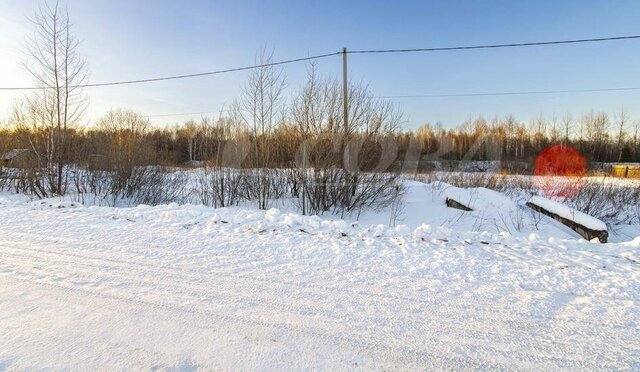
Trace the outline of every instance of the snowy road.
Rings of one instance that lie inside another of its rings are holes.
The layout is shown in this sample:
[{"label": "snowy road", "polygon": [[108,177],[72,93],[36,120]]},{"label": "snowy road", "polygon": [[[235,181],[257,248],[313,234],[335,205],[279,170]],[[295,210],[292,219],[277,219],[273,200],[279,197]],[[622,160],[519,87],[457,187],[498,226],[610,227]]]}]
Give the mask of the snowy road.
[{"label": "snowy road", "polygon": [[354,227],[338,222],[323,222],[316,218],[242,210],[216,210],[199,206],[167,206],[120,209],[17,202],[5,199],[0,205],[0,369],[48,368],[95,369],[205,368],[244,369],[394,369],[436,367],[463,368],[499,367],[525,369],[640,368],[640,238],[630,243],[599,245],[585,242],[526,239],[478,233],[459,234],[445,229],[420,228],[415,231]]}]

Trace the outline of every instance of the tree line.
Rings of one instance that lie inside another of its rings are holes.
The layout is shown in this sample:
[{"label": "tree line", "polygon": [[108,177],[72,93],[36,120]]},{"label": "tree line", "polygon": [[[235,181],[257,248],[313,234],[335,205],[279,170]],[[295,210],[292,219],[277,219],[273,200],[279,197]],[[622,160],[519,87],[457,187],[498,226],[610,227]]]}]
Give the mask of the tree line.
[{"label": "tree line", "polygon": [[[283,168],[303,165],[301,158],[304,153],[308,167],[320,163],[338,167],[345,166],[346,149],[357,147],[357,167],[361,170],[387,170],[408,158],[427,160],[491,160],[532,162],[541,151],[554,144],[562,144],[574,148],[592,162],[640,162],[640,125],[623,108],[612,115],[602,112],[588,112],[576,118],[568,113],[560,119],[539,117],[529,122],[522,122],[511,116],[490,119],[480,116],[449,128],[441,124],[425,124],[414,130],[401,130],[402,116],[391,104],[368,97],[369,113],[346,128],[342,128],[341,98],[337,89],[321,98],[310,92],[318,82],[311,81],[291,103],[278,107],[277,116],[267,118],[263,112],[247,112],[236,100],[227,114],[216,118],[207,117],[169,126],[158,127],[142,114],[123,108],[109,111],[92,126],[75,126],[64,129],[44,125],[27,109],[25,101],[0,123],[0,153],[15,149],[28,149],[36,166],[54,163],[58,175],[61,163],[78,163],[106,168],[129,168],[142,165],[193,166],[206,164],[239,168]],[[351,90],[352,95],[371,94],[366,86],[353,86]]]}]

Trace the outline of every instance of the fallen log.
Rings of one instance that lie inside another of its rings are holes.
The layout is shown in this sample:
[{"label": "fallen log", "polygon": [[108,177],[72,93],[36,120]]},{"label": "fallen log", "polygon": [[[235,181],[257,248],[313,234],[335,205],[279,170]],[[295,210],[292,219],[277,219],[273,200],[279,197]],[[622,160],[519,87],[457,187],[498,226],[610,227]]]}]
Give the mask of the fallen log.
[{"label": "fallen log", "polygon": [[445,202],[447,206],[453,208],[465,211],[471,211],[474,210],[465,205],[451,198],[447,197]]},{"label": "fallen log", "polygon": [[608,239],[608,231],[605,223],[593,217],[581,212],[573,210],[562,204],[542,197],[534,196],[525,204],[534,210],[546,215],[567,226],[584,238],[590,241],[597,237],[600,243],[606,243]]}]

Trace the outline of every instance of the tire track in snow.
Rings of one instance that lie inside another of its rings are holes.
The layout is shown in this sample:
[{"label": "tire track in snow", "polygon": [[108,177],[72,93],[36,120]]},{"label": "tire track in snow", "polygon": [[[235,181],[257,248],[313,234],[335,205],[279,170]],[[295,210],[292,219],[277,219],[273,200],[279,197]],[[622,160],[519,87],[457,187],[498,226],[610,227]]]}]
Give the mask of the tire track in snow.
[{"label": "tire track in snow", "polygon": [[[345,290],[343,288],[302,284],[287,281],[265,280],[251,277],[212,272],[200,273],[194,273],[178,269],[167,265],[125,261],[106,258],[26,248],[9,247],[4,249],[11,249],[26,252],[35,252],[56,257],[64,256],[77,259],[80,261],[60,261],[63,268],[81,265],[89,268],[90,273],[107,265],[101,265],[95,266],[85,263],[89,260],[107,263],[133,268],[139,272],[145,272],[146,276],[152,278],[158,277],[169,278],[168,272],[173,272],[173,282],[184,284],[186,288],[193,285],[203,286],[207,288],[215,287],[223,282],[228,286],[241,286],[243,290],[250,291],[257,285],[282,285],[292,288],[299,294],[301,289],[305,289],[309,294],[316,295],[313,301],[322,301],[328,296],[332,296],[349,294],[348,299],[353,299],[353,295],[357,296],[357,303],[363,303],[375,297],[385,301],[389,304],[402,300],[411,302],[411,310],[424,310],[417,306],[431,306],[446,307],[448,312],[454,309],[460,311],[473,311],[475,317],[485,320],[495,320],[503,317],[488,317],[498,313],[502,315],[518,315],[531,318],[535,321],[553,320],[587,324],[600,327],[604,324],[581,319],[568,317],[556,318],[550,318],[533,315],[529,313],[518,312],[513,308],[496,308],[496,303],[486,303],[482,306],[465,306],[449,302],[460,299],[460,297],[452,300],[450,295],[444,292],[423,293],[429,300],[364,291]],[[477,312],[480,307],[492,308],[490,311],[484,311],[485,317],[479,317]],[[39,256],[22,256],[29,261],[36,262]],[[624,329],[628,326],[608,324],[612,329]],[[467,300],[475,305],[480,305],[477,298],[473,297]],[[396,306],[394,310],[406,309],[405,304]],[[621,300],[611,296],[611,300],[627,302],[629,300]],[[238,280],[251,283],[249,284],[239,284]],[[323,296],[317,294],[318,291],[326,292]],[[109,274],[112,270],[108,268],[105,274]],[[216,276],[215,279],[206,279],[210,276]],[[215,275],[221,275],[229,277],[229,279]],[[398,318],[391,318],[388,320],[398,320]],[[44,262],[51,262],[47,258]],[[123,277],[114,277],[115,280]],[[535,291],[540,293],[545,291]]]},{"label": "tire track in snow", "polygon": [[[155,271],[145,273],[142,277],[156,278],[161,276],[166,280],[170,278],[171,285],[165,284],[159,287],[157,282],[141,279],[141,272],[137,272],[137,279],[129,279],[125,281],[129,284],[144,284],[146,288],[153,288],[159,293],[180,293],[188,296],[185,300],[193,300],[211,297],[219,299],[224,296],[235,299],[225,304],[233,306],[237,302],[245,304],[265,305],[274,309],[304,316],[321,315],[330,320],[340,319],[348,321],[352,324],[357,321],[361,323],[382,326],[389,324],[397,324],[410,325],[417,328],[424,328],[425,324],[430,324],[429,319],[413,319],[383,316],[378,312],[392,304],[376,302],[363,307],[370,308],[369,313],[374,312],[378,316],[374,318],[357,317],[352,313],[346,313],[327,306],[323,306],[323,301],[330,297],[333,303],[340,302],[344,296],[340,291],[333,291],[323,296],[312,292],[315,298],[303,298],[314,306],[293,304],[289,301],[275,300],[273,295],[278,294],[284,297],[291,297],[292,293],[273,288],[262,288],[258,291],[253,283],[249,284],[239,283],[237,278],[227,280],[219,278],[205,283],[200,280],[196,281],[184,281]],[[434,328],[446,328],[451,331],[458,331],[463,333],[485,335],[492,330],[493,337],[509,336],[508,332],[499,332],[494,328],[463,327],[459,324],[453,327],[439,323],[423,331],[428,331]],[[427,311],[432,315],[437,314],[442,317],[446,314],[450,315],[453,308],[450,304],[434,301],[429,304],[438,307],[424,308],[411,308],[415,314],[418,310]],[[94,275],[100,268],[77,262],[62,262],[61,268],[68,267],[87,266]],[[67,280],[70,284],[99,289],[92,284],[90,278],[79,284],[77,280]],[[366,297],[355,299],[349,296],[348,301],[361,305],[370,299]],[[219,288],[222,281],[227,281],[224,286],[225,291],[221,293],[206,291],[211,288]],[[478,319],[477,309],[465,306],[461,308],[473,312],[473,318]],[[105,275],[112,274],[113,270],[109,268],[101,277],[97,284],[105,282]],[[395,306],[392,312],[409,309],[400,304]],[[21,256],[29,261],[35,261],[41,257],[31,256]],[[109,282],[123,281],[123,277],[119,275],[114,277]],[[525,323],[515,320],[509,321],[522,327],[526,327]],[[33,274],[21,271],[20,276],[25,277],[33,276]],[[300,300],[299,292],[294,292],[295,300]],[[46,275],[42,274],[37,276],[42,280],[46,279]],[[101,288],[116,290],[118,286],[114,288]],[[243,292],[252,292],[244,296]],[[233,285],[233,292],[228,288]],[[492,318],[496,322],[499,318]],[[46,262],[51,264],[51,259]]]},{"label": "tire track in snow", "polygon": [[[500,344],[499,339],[503,339],[510,334],[508,332],[499,334],[496,334],[496,328],[494,327],[479,329],[455,327],[452,328],[450,324],[446,324],[447,315],[451,315],[451,307],[441,306],[446,308],[440,311],[440,308],[422,309],[428,311],[432,314],[438,314],[437,319],[425,319],[422,321],[423,325],[429,324],[428,328],[421,327],[426,333],[436,328],[440,332],[449,332],[460,333],[460,336],[466,336],[467,339],[455,337],[455,341],[458,346],[462,344],[467,344],[466,340],[471,336],[475,339],[485,339],[492,340],[494,346],[493,351],[494,355],[499,352],[495,347]],[[285,302],[281,302],[273,308],[282,311],[287,311],[291,313],[308,312],[309,309],[314,310],[313,308],[304,308],[290,306]],[[521,322],[511,319],[508,326],[527,329],[531,334],[531,329],[535,329],[535,324],[530,322]],[[413,322],[407,319],[396,319],[377,319],[373,324],[378,324],[390,321],[397,324],[413,324],[415,328],[420,324],[417,322]],[[262,291],[255,292],[255,288],[253,294],[248,297],[237,296],[241,291],[233,291],[232,296],[239,297],[240,302],[250,302],[256,300],[251,298],[257,293],[261,293]],[[511,355],[514,352],[513,347],[509,345],[515,340],[505,341],[502,342],[503,346],[502,354],[510,353]],[[559,342],[551,342],[547,339],[543,339],[538,340],[550,346],[554,344],[556,348],[567,348],[567,344]],[[353,318],[347,314],[346,318],[352,322],[359,321],[365,324],[370,324],[372,319]],[[73,267],[79,264],[83,266],[82,262],[74,262],[64,261],[61,267]],[[147,276],[168,278],[167,274],[155,271],[145,276]],[[176,292],[176,287],[159,288],[156,292],[165,293],[169,290]],[[188,288],[199,285],[200,283],[187,282],[185,287]],[[330,315],[330,319],[338,319],[341,314],[335,312]],[[34,260],[43,257],[31,256],[23,256],[31,262]],[[383,338],[393,337],[392,330],[386,331]],[[474,321],[481,317],[476,314],[469,318]],[[99,267],[84,264],[91,269],[99,269]],[[193,288],[185,290],[191,295],[193,294]],[[520,344],[520,346],[527,346],[527,344],[516,341],[515,344]],[[560,326],[555,331],[566,332]],[[352,329],[350,330],[344,330],[352,333],[359,331]],[[265,305],[264,301],[256,304],[258,305]],[[439,342],[443,341],[442,337],[437,337]],[[471,342],[469,345],[477,346],[475,342]],[[329,316],[326,312],[321,312],[322,315]],[[330,295],[335,297],[336,293],[332,292]],[[571,346],[574,348],[578,346],[576,343]],[[585,348],[586,345],[583,344],[580,349]],[[487,324],[487,319],[484,319],[484,324]],[[247,290],[246,286],[241,290]],[[480,306],[483,308],[489,307],[487,306]],[[47,252],[54,255],[56,253]],[[378,332],[383,330],[378,328]],[[211,292],[205,294],[211,295]],[[132,267],[136,265],[128,265]],[[51,260],[46,261],[51,263]],[[170,281],[175,281],[175,278]],[[209,288],[209,285],[204,286]],[[494,323],[497,320],[493,319]],[[403,340],[407,340],[405,337]]]},{"label": "tire track in snow", "polygon": [[[295,334],[312,339],[322,339],[329,342],[345,345],[360,351],[364,350],[381,355],[384,360],[401,360],[423,366],[438,365],[458,365],[473,366],[477,368],[491,366],[505,369],[508,365],[498,363],[492,360],[490,364],[477,362],[465,359],[449,357],[451,349],[444,348],[438,343],[431,343],[429,351],[409,346],[391,346],[361,337],[348,336],[343,333],[335,333],[324,330],[282,323],[277,323],[235,315],[182,306],[154,301],[143,300],[133,297],[123,297],[90,291],[80,288],[71,288],[50,283],[44,283],[28,279],[0,276],[1,280],[8,280],[52,289],[63,292],[66,296],[62,300],[68,301],[73,293],[113,302],[123,302],[170,312],[175,313],[177,319],[184,319],[186,313],[193,317],[189,322],[196,322],[203,325],[211,325],[211,317],[219,321],[233,323],[248,327],[247,332],[255,332],[255,328],[267,328],[282,331],[287,334]],[[477,344],[477,351],[485,350],[487,356],[496,351]],[[113,311],[118,311],[120,306],[112,306]]]}]

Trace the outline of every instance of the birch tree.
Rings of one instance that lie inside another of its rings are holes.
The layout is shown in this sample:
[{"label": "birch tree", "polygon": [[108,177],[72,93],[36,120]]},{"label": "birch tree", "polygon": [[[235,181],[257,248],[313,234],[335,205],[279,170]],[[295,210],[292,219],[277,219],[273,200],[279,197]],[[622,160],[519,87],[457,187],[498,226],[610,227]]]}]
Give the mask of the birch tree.
[{"label": "birch tree", "polygon": [[45,133],[46,139],[41,147],[35,149],[35,156],[42,158],[46,166],[46,177],[49,191],[53,194],[64,195],[66,188],[65,168],[69,158],[68,129],[78,124],[87,106],[87,100],[80,86],[85,83],[87,76],[87,63],[78,53],[79,45],[78,41],[72,34],[68,11],[61,8],[57,2],[52,6],[46,3],[39,8],[32,21],[35,27],[33,35],[27,39],[25,46],[26,56],[22,66],[31,74],[36,89],[27,98],[30,109],[34,114],[32,118],[36,127]]}]

